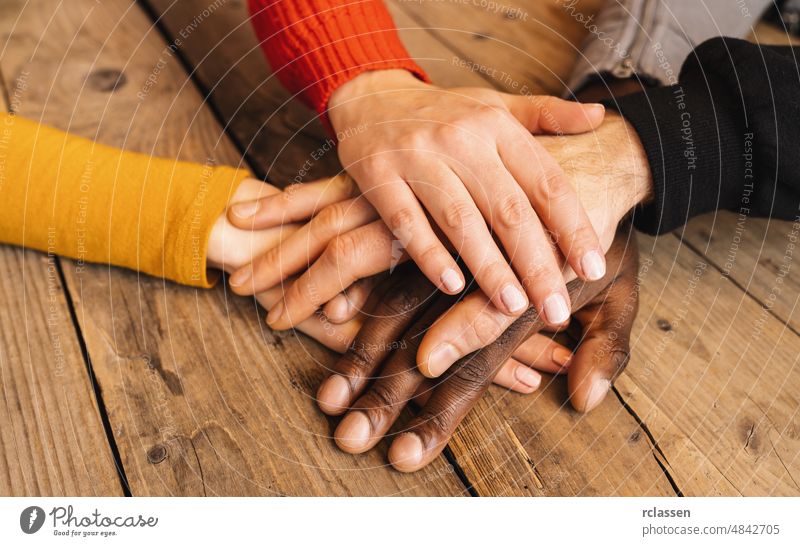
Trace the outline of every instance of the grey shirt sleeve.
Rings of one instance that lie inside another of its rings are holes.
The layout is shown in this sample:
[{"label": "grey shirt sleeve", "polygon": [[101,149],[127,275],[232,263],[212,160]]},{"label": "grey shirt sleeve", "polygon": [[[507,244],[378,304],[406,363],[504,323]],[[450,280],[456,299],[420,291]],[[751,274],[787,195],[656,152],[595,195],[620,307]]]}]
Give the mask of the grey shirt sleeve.
[{"label": "grey shirt sleeve", "polygon": [[561,0],[562,9],[587,29],[588,34],[581,48],[577,63],[567,82],[566,96],[571,96],[597,75],[610,75],[617,78],[626,78],[635,75],[651,85],[670,85],[676,82],[681,65],[695,46],[715,36],[746,37],[773,0],[612,0],[594,17],[580,11],[578,0]]}]

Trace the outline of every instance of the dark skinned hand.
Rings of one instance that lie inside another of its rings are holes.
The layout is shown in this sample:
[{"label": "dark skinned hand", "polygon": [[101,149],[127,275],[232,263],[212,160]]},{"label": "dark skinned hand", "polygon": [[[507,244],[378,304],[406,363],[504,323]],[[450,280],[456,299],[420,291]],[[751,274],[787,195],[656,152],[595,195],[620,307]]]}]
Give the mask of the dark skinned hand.
[{"label": "dark skinned hand", "polygon": [[[529,309],[489,345],[459,360],[437,379],[428,379],[418,369],[416,355],[424,334],[442,314],[458,305],[456,298],[439,293],[414,269],[400,275],[392,275],[376,293],[376,305],[349,350],[339,360],[318,392],[319,406],[328,415],[338,415],[349,409],[335,431],[336,443],[343,451],[361,454],[376,445],[398,418],[403,408],[412,400],[425,400],[422,408],[392,443],[388,455],[390,463],[399,471],[410,472],[422,468],[438,456],[463,418],[479,399],[517,347],[546,326],[534,308]],[[598,397],[597,385],[604,386],[603,396],[628,363],[630,333],[638,306],[637,274],[638,254],[635,239],[627,229],[620,229],[606,256],[608,273],[601,279],[593,282],[572,281],[567,286],[576,310],[574,316],[583,328],[582,340],[568,369],[568,389],[572,405],[580,411],[588,411]],[[332,403],[328,392],[341,392],[344,383],[347,399]]]}]

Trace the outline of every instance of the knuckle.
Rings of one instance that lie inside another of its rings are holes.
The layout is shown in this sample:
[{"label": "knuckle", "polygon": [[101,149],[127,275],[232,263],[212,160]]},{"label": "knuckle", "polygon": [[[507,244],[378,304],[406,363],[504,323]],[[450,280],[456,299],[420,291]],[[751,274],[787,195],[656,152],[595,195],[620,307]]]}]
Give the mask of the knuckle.
[{"label": "knuckle", "polygon": [[472,334],[473,341],[480,345],[478,347],[484,347],[495,341],[499,335],[503,332],[505,326],[499,318],[494,313],[484,311],[476,316],[470,324],[469,330]]},{"label": "knuckle", "polygon": [[487,104],[480,104],[475,107],[473,118],[482,121],[496,121],[502,118],[501,111],[493,105]]},{"label": "knuckle", "polygon": [[372,411],[390,412],[393,407],[405,402],[398,397],[397,390],[389,385],[387,380],[381,380],[374,383],[365,396],[364,404],[359,404]]},{"label": "knuckle", "polygon": [[444,219],[446,226],[451,229],[459,231],[465,230],[474,224],[477,219],[477,215],[473,207],[462,201],[457,201],[446,207]]},{"label": "knuckle", "polygon": [[415,214],[410,208],[402,208],[391,214],[389,221],[389,228],[394,233],[411,231],[414,224]]},{"label": "knuckle", "polygon": [[255,267],[261,268],[265,272],[276,272],[281,273],[281,263],[279,250],[280,246],[267,252],[261,257]]},{"label": "knuckle", "polygon": [[517,229],[525,225],[529,219],[529,206],[523,198],[517,195],[511,195],[503,196],[499,201],[497,208],[497,219],[499,226],[505,229]]},{"label": "knuckle", "polygon": [[490,363],[486,358],[478,357],[472,359],[467,363],[459,367],[453,374],[461,384],[462,393],[468,393],[477,391],[485,387],[491,380],[495,366]]},{"label": "knuckle", "polygon": [[545,167],[538,177],[534,186],[534,194],[540,203],[553,203],[562,200],[571,194],[572,189],[569,183],[562,174],[558,167]]},{"label": "knuckle", "polygon": [[341,226],[345,219],[346,215],[345,208],[339,203],[329,205],[322,209],[312,221],[315,225],[323,228],[332,228]]},{"label": "knuckle", "polygon": [[356,339],[348,350],[340,368],[340,374],[346,377],[350,382],[361,379],[364,375],[365,371],[370,368],[374,359],[373,353],[368,348],[366,344]]},{"label": "knuckle", "polygon": [[331,241],[328,246],[325,253],[329,261],[332,265],[339,266],[352,263],[357,259],[359,244],[355,237],[349,233],[338,236]]},{"label": "knuckle", "polygon": [[509,280],[509,275],[513,281],[513,273],[507,263],[503,261],[490,261],[479,266],[476,277],[487,295],[492,299],[496,294],[489,289],[497,290]]},{"label": "knuckle", "polygon": [[419,424],[414,428],[416,432],[431,441],[438,442],[439,440],[447,437],[454,426],[454,422],[456,419],[456,411],[451,407],[443,407],[434,412],[429,409],[424,409],[418,418]]},{"label": "knuckle", "polygon": [[591,243],[596,238],[594,229],[588,225],[581,223],[570,233],[569,241],[571,245],[586,245]]},{"label": "knuckle", "polygon": [[419,295],[407,290],[400,290],[388,295],[384,302],[387,312],[393,315],[403,315],[414,310],[420,305],[421,301]]},{"label": "knuckle", "polygon": [[474,140],[476,134],[473,128],[474,121],[467,118],[462,118],[450,124],[444,124],[439,126],[434,129],[434,136],[437,142],[442,143],[446,145],[446,149],[451,150],[458,148],[468,147]]},{"label": "knuckle", "polygon": [[526,269],[523,279],[523,284],[526,289],[532,288],[536,284],[543,279],[547,279],[550,273],[550,269],[540,257],[535,257]]},{"label": "knuckle", "polygon": [[429,139],[425,133],[420,131],[412,131],[403,134],[397,138],[398,148],[406,150],[414,150],[427,149],[429,146]]}]

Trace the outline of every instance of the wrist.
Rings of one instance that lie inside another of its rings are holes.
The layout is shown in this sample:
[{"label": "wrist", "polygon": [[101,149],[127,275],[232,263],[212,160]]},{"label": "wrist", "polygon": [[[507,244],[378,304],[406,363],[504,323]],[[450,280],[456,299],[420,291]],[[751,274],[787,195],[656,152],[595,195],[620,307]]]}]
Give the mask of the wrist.
[{"label": "wrist", "polygon": [[649,162],[643,145],[633,126],[617,113],[612,111],[608,116],[613,133],[609,135],[607,142],[616,142],[620,144],[621,148],[618,154],[619,175],[625,182],[624,198],[621,202],[623,216],[639,205],[649,202],[653,197],[653,182]]},{"label": "wrist", "polygon": [[362,99],[366,99],[377,93],[394,90],[415,89],[429,87],[429,85],[419,79],[412,73],[404,69],[386,69],[384,70],[373,70],[364,72],[340,86],[332,93],[328,102],[327,111],[331,124],[336,131],[343,130],[352,125],[352,121],[359,112],[363,113],[366,109]]},{"label": "wrist", "polygon": [[624,118],[614,111],[608,111],[602,125],[592,132],[569,136],[541,136],[537,138],[544,148],[561,166],[576,188],[587,211],[596,213],[596,229],[613,234],[617,224],[635,207],[652,199],[653,187],[652,178],[646,153],[635,130]]},{"label": "wrist", "polygon": [[[277,226],[273,228],[256,230],[240,229],[233,225],[228,219],[227,211],[223,211],[216,219],[210,231],[206,251],[206,268],[220,270],[230,273],[252,261],[253,259],[278,243],[282,237],[291,233],[297,228],[293,225]],[[281,192],[276,187],[253,179],[244,179],[228,201],[228,206],[239,203],[252,201]]]}]

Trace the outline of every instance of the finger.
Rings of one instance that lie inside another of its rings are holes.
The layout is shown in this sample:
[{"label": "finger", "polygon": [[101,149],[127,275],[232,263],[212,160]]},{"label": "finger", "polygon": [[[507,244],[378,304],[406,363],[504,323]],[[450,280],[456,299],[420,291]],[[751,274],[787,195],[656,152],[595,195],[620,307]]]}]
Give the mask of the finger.
[{"label": "finger", "polygon": [[335,324],[344,323],[351,320],[359,315],[373,290],[380,280],[385,277],[379,275],[375,275],[355,282],[343,292],[331,299],[323,308],[323,312],[330,321]]},{"label": "finger", "polygon": [[393,264],[393,236],[382,221],[377,221],[360,228],[343,234],[332,240],[318,259],[293,283],[284,291],[284,299],[273,307],[268,316],[268,324],[275,329],[287,329],[311,316],[316,310],[339,294],[356,281],[382,272],[391,268]]},{"label": "finger", "polygon": [[556,342],[549,336],[539,333],[524,341],[515,351],[513,355],[515,359],[539,371],[556,374],[563,373],[568,369],[572,356],[572,352],[562,345]]},{"label": "finger", "polygon": [[622,264],[608,288],[577,313],[576,317],[584,328],[584,334],[575,353],[568,374],[568,389],[573,407],[578,411],[587,412],[597,407],[605,397],[614,381],[628,364],[630,353],[630,339],[632,327],[638,308],[638,290],[636,277],[638,270],[638,259],[636,243],[620,250],[624,253]]},{"label": "finger", "polygon": [[514,358],[509,358],[501,367],[493,379],[493,383],[499,386],[524,394],[528,394],[533,392],[538,389],[542,382],[542,378],[541,374]]},{"label": "finger", "polygon": [[[421,373],[428,377],[437,377],[444,373],[457,360],[494,342],[512,323],[514,319],[500,312],[490,304],[485,295],[477,291],[469,294],[453,306],[429,329],[420,345],[417,360]],[[603,279],[589,283],[572,282],[568,284],[569,296],[578,309],[610,283],[610,272]],[[615,263],[619,263],[623,255],[618,249],[625,244],[624,237],[618,236],[609,252]]]},{"label": "finger", "polygon": [[391,445],[388,454],[389,462],[398,470],[405,472],[415,471],[425,466],[440,453],[464,416],[474,405],[510,357],[511,350],[522,337],[531,334],[531,324],[540,329],[544,324],[536,315],[536,311],[532,307],[503,334],[504,339],[458,361],[442,378],[433,391],[429,399],[418,415],[408,425],[405,432],[396,438]]},{"label": "finger", "polygon": [[351,408],[335,430],[334,437],[337,444],[343,451],[350,453],[361,453],[370,449],[385,435],[396,420],[402,410],[414,397],[425,378],[416,370],[415,357],[420,339],[424,332],[451,302],[447,297],[440,297],[432,305],[411,327],[402,338],[402,346],[392,353],[380,371],[380,375],[365,393],[354,402]]},{"label": "finger", "polygon": [[552,235],[559,249],[579,278],[592,281],[604,277],[606,265],[602,245],[574,187],[558,164],[531,135],[521,139],[503,137],[498,145],[503,161],[520,185],[542,222]]},{"label": "finger", "polygon": [[[492,344],[460,360],[447,371],[418,416],[409,423],[406,433],[399,436],[390,447],[388,455],[390,463],[398,470],[408,472],[422,468],[439,454],[464,416],[475,404],[499,370],[499,364],[507,361],[514,349],[526,339],[541,329],[544,325],[535,308],[531,308],[519,318]],[[598,282],[587,283],[572,281],[568,286],[572,300],[580,307],[590,301],[611,281],[607,277]],[[620,256],[616,255],[609,263],[617,264]],[[619,235],[611,249],[619,245]]]},{"label": "finger", "polygon": [[[351,345],[356,335],[360,329],[364,321],[363,317],[357,317],[349,321],[338,324],[332,324],[324,315],[316,314],[297,325],[298,330],[311,337],[329,349],[341,353],[345,352]],[[268,310],[282,298],[282,291],[279,286],[255,295],[256,300],[264,309]]]},{"label": "finger", "polygon": [[487,195],[484,190],[473,192],[472,196],[501,242],[532,304],[537,307],[541,316],[551,325],[558,325],[568,320],[570,313],[570,304],[560,264],[551,244],[550,236],[546,233],[526,194],[520,189],[518,181],[511,176],[500,156],[495,155],[493,161],[484,166],[484,175],[495,181],[491,195]]},{"label": "finger", "polygon": [[417,362],[421,373],[425,376],[431,378],[439,377],[454,363],[461,358],[493,342],[514,322],[515,318],[499,311],[488,299],[482,291],[474,291],[446,311],[431,327],[424,336],[417,354]]},{"label": "finger", "polygon": [[233,225],[243,229],[262,229],[288,223],[306,220],[328,205],[353,197],[358,194],[358,189],[352,178],[345,173],[331,178],[313,182],[292,184],[283,191],[277,194],[232,205],[228,211],[228,218]]},{"label": "finger", "polygon": [[404,180],[381,185],[365,194],[370,200],[386,223],[394,237],[431,282],[442,291],[448,294],[459,293],[465,286],[464,278],[455,261],[434,232],[417,198]]},{"label": "finger", "polygon": [[434,287],[429,283],[414,268],[409,268],[406,275],[390,277],[380,288],[382,296],[372,313],[371,317],[365,322],[352,345],[333,367],[333,374],[322,383],[317,394],[318,403],[323,412],[329,415],[342,414],[363,391],[369,379],[401,340],[404,333],[414,319],[429,303]]},{"label": "finger", "polygon": [[[427,207],[434,221],[450,241],[467,267],[473,274],[476,282],[497,308],[512,316],[518,316],[528,307],[529,303],[522,286],[493,237],[484,219],[493,220],[488,210],[481,210],[476,203],[489,201],[486,195],[471,195],[461,178],[445,164],[422,165],[437,181],[434,185],[428,181],[407,177],[409,184]],[[528,204],[530,216],[536,216]],[[520,197],[524,200],[524,194],[517,190]]]},{"label": "finger", "polygon": [[[503,365],[493,381],[494,384],[521,394],[529,394],[535,391],[540,385],[542,380],[542,376],[534,370],[530,370],[528,366],[520,362],[513,358],[509,358]],[[411,401],[420,406],[424,406],[429,399],[433,391],[435,384],[434,380],[426,379],[418,388]],[[532,374],[528,375],[529,370]]]},{"label": "finger", "polygon": [[585,104],[550,96],[502,94],[502,98],[509,110],[516,119],[531,132],[536,133],[567,134],[581,133],[595,129],[602,123],[605,113],[604,105],[595,103]]},{"label": "finger", "polygon": [[263,291],[276,285],[289,276],[299,272],[306,268],[318,258],[330,241],[338,236],[370,223],[377,218],[377,213],[363,196],[328,205],[323,209],[309,222],[304,225],[281,243],[257,258],[251,263],[239,269],[231,276],[229,283],[234,292],[241,295],[247,295]]}]

